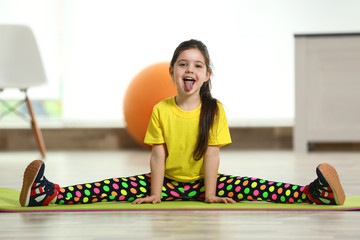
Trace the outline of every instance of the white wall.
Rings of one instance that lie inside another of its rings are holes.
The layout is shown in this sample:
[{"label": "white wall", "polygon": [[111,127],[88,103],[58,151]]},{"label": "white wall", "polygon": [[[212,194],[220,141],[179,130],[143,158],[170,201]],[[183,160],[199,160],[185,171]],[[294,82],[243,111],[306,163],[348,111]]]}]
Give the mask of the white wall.
[{"label": "white wall", "polygon": [[[59,73],[60,85],[58,89],[63,101],[63,121],[66,126],[102,125],[107,126],[124,126],[122,102],[126,88],[133,77],[145,67],[156,62],[169,61],[176,46],[182,41],[194,38],[201,40],[208,46],[215,68],[215,77],[213,81],[213,94],[225,104],[230,126],[269,125],[292,125],[294,118],[294,33],[360,32],[360,1],[354,0],[256,0],[220,0],[148,1],[91,0],[36,1],[20,1],[20,3],[31,2],[37,5],[50,1],[57,10],[50,8],[60,19],[58,23],[53,15],[41,12],[41,7],[30,8],[32,15],[38,15],[39,21],[28,18],[29,24],[34,24],[45,59],[56,64],[48,55],[56,56],[54,49],[46,48],[45,36],[42,32],[45,17],[57,29],[59,38]],[[0,0],[0,22],[4,13],[3,7],[17,1]],[[52,66],[48,64],[47,69],[51,72]],[[46,94],[48,88],[43,88],[42,91]]]},{"label": "white wall", "polygon": [[[48,83],[45,87],[34,88],[29,91],[29,94],[32,99],[57,99],[61,98],[60,91],[60,78],[61,74],[60,53],[60,42],[59,35],[60,15],[59,10],[60,2],[55,0],[0,0],[0,24],[14,24],[27,25],[31,27],[33,31],[41,52],[46,74],[48,79]],[[1,96],[3,99],[23,97],[23,95],[17,90],[10,89],[5,91]]]}]

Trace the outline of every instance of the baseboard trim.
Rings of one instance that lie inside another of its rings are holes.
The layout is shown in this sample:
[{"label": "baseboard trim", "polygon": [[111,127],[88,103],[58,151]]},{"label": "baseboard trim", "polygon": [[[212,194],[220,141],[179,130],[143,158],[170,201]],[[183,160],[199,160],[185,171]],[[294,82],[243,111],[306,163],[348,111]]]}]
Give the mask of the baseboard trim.
[{"label": "baseboard trim", "polygon": [[[42,132],[47,150],[110,150],[133,149],[145,149],[134,141],[127,132],[125,128],[46,128],[41,130]],[[292,150],[293,142],[293,127],[230,127],[230,131],[233,143],[223,148],[225,149],[240,150]],[[24,151],[37,149],[36,141],[31,129],[17,129],[0,129],[0,151],[15,151],[19,150]],[[360,151],[360,143],[313,143],[310,151]]]},{"label": "baseboard trim", "polygon": [[[125,128],[64,128],[56,129],[56,128],[41,129],[47,150],[84,150],[88,149],[97,150],[141,149],[142,147],[138,144],[130,137]],[[233,143],[226,147],[228,149],[292,149],[292,127],[247,127],[245,128],[230,128],[230,131]],[[36,142],[31,129],[0,129],[0,150],[31,150],[37,148]]]}]

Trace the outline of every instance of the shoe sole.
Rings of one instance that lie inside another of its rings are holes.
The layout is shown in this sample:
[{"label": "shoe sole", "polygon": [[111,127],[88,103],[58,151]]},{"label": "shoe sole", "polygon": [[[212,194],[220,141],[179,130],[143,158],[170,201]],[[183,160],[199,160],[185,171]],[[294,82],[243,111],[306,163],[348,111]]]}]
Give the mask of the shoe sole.
[{"label": "shoe sole", "polygon": [[326,180],[330,186],[333,191],[334,195],[334,198],[337,205],[343,205],[345,201],[346,198],[345,193],[341,185],[339,177],[334,167],[333,167],[329,164],[325,163],[318,165],[318,168],[321,172],[323,176]]},{"label": "shoe sole", "polygon": [[39,160],[35,160],[29,164],[26,169],[24,173],[23,180],[23,184],[21,190],[21,192],[19,198],[20,205],[23,207],[27,207],[29,204],[30,197],[31,191],[31,186],[32,186],[39,171],[43,163],[43,161]]}]

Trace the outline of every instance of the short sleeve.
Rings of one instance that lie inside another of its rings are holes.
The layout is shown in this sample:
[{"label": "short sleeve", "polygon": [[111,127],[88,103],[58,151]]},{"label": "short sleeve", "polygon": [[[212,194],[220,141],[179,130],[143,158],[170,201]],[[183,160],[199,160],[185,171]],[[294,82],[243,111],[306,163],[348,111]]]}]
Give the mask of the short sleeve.
[{"label": "short sleeve", "polygon": [[217,145],[221,147],[229,144],[232,143],[226,116],[223,106],[220,102],[218,102],[218,111],[215,117],[213,126],[211,130],[210,131],[208,144],[211,145]]},{"label": "short sleeve", "polygon": [[160,144],[165,143],[163,129],[160,123],[159,109],[155,106],[152,113],[149,123],[147,131],[145,136],[144,143],[148,145],[152,146],[155,144]]}]

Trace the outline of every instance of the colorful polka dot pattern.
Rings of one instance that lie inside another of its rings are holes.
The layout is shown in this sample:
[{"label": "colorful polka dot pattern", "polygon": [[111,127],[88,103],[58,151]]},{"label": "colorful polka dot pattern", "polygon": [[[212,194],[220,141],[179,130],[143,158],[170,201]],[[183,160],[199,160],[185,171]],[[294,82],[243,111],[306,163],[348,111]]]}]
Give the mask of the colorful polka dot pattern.
[{"label": "colorful polka dot pattern", "polygon": [[162,200],[164,201],[181,200],[201,200],[205,199],[205,194],[204,179],[202,179],[192,182],[185,183],[179,182],[166,178],[165,177],[162,192]]},{"label": "colorful polka dot pattern", "polygon": [[266,201],[278,203],[293,203],[310,202],[307,196],[304,192],[304,186],[295,185],[278,182],[269,181],[256,178],[245,177],[241,177],[226,175],[218,175],[217,188],[217,196],[224,197],[229,197],[237,201],[247,200],[254,201]]},{"label": "colorful polka dot pattern", "polygon": [[148,195],[150,191],[150,183],[151,181],[150,174],[141,175],[125,178],[115,178],[104,180],[99,182],[70,186],[65,188],[61,188],[57,198],[56,204],[82,204],[99,202],[118,201],[132,201],[137,198],[144,197]]},{"label": "colorful polka dot pattern", "polygon": [[[56,201],[57,204],[79,204],[114,201],[132,201],[138,198],[150,195],[151,174],[144,174],[131,177],[123,178],[114,178],[105,180],[98,182],[72,186],[61,188]],[[308,198],[304,193],[304,187],[296,185],[268,181],[256,178],[242,177],[218,174],[216,194],[221,197],[229,197],[237,201],[248,200],[266,201],[284,203],[309,202]],[[205,198],[205,193],[204,178],[193,182],[187,183],[178,182],[164,177],[164,182],[162,190],[162,201],[183,200],[198,200],[203,201]]]}]

